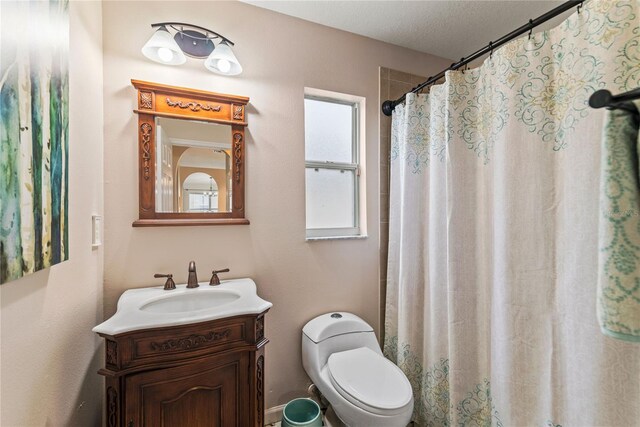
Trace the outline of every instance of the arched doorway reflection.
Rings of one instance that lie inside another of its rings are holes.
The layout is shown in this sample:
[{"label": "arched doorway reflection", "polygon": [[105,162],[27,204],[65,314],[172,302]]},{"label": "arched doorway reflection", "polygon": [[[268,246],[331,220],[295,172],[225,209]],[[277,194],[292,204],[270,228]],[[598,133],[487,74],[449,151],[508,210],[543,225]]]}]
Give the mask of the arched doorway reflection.
[{"label": "arched doorway reflection", "polygon": [[[178,159],[175,173],[175,204],[181,212],[228,212],[230,208],[230,201],[231,195],[229,183],[230,175],[230,161],[227,151],[215,148],[173,146],[174,158]],[[209,211],[209,202],[211,202],[211,208]],[[185,189],[192,190],[186,193]],[[186,182],[189,177],[190,181]]]},{"label": "arched doorway reflection", "polygon": [[219,192],[218,185],[214,178],[208,174],[201,172],[194,172],[187,176],[183,182],[182,191],[182,204],[183,212],[219,212]]}]

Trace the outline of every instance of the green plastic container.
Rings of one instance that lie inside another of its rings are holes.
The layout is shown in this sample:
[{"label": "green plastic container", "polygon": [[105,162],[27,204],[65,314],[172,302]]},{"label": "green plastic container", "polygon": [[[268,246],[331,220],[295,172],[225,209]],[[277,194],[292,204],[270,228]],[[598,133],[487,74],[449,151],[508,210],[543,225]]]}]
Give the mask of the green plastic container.
[{"label": "green plastic container", "polygon": [[286,405],[283,411],[282,427],[298,427],[302,426],[307,427],[323,427],[321,410],[318,404],[314,400],[306,398],[299,398],[291,401]]}]

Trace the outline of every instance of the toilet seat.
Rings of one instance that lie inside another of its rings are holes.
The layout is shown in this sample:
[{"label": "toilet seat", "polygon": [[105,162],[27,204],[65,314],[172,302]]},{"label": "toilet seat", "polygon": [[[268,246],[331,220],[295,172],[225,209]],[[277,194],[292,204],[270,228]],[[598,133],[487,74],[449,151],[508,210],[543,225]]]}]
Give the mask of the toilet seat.
[{"label": "toilet seat", "polygon": [[362,347],[351,350],[335,353],[329,357],[327,365],[331,382],[340,395],[353,404],[369,412],[380,415],[394,415],[402,412],[406,406],[412,404],[412,388],[404,373],[394,364],[381,355],[366,347]]}]

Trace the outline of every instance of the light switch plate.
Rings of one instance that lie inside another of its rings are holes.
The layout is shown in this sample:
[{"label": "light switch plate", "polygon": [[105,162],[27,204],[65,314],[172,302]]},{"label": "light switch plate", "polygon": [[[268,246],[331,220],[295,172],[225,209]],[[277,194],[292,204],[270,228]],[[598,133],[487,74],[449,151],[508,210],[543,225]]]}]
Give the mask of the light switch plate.
[{"label": "light switch plate", "polygon": [[92,248],[96,248],[102,245],[102,216],[98,215],[92,215]]}]

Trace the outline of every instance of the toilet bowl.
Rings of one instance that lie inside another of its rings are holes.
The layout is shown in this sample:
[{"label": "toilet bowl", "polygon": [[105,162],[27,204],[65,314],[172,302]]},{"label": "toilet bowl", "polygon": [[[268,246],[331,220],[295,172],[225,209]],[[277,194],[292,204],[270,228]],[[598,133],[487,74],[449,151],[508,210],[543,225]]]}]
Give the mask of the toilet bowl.
[{"label": "toilet bowl", "polygon": [[404,427],[409,423],[413,409],[413,397],[410,383],[402,371],[394,364],[383,356],[371,326],[354,314],[343,312],[325,314],[311,320],[304,326],[302,336],[302,349],[303,367],[318,389],[332,406],[333,410],[343,423],[350,427]]}]

